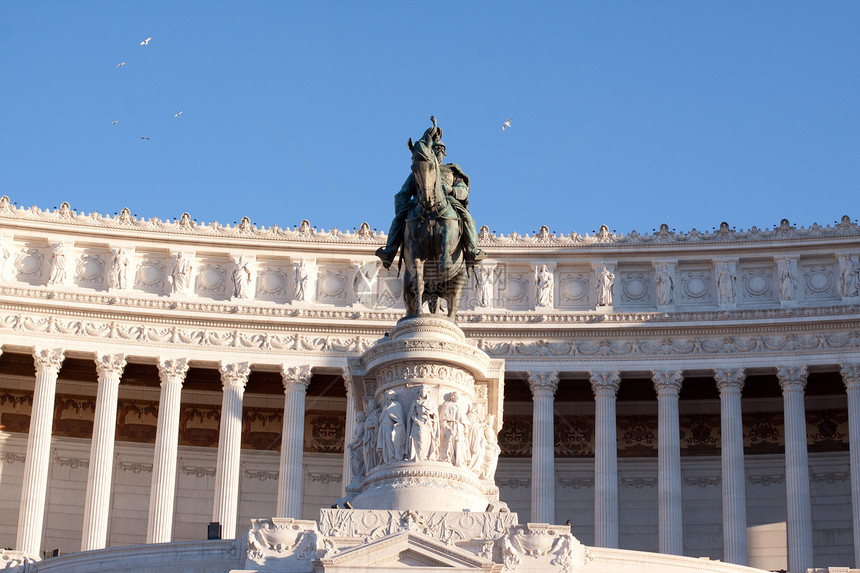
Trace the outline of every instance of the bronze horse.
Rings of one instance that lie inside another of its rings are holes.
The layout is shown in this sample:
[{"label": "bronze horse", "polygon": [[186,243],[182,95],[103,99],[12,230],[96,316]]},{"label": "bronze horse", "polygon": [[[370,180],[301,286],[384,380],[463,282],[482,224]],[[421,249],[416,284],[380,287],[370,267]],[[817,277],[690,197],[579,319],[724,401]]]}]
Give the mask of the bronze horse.
[{"label": "bronze horse", "polygon": [[404,299],[408,317],[421,315],[423,303],[427,300],[431,314],[438,313],[440,297],[447,301],[447,317],[454,319],[467,279],[467,270],[461,240],[462,231],[460,220],[450,203],[443,189],[440,174],[440,165],[432,149],[432,141],[426,136],[413,144],[411,138],[408,144],[413,156],[412,169],[417,189],[417,203],[407,215],[403,246],[403,257],[406,268],[403,285]]}]

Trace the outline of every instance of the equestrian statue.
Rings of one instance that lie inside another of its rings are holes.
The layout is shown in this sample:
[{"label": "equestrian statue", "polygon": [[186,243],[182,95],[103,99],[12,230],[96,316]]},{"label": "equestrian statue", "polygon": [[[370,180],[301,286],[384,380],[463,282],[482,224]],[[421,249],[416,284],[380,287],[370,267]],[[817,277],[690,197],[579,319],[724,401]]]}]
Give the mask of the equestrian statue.
[{"label": "equestrian statue", "polygon": [[439,298],[447,300],[447,317],[454,319],[467,279],[467,269],[486,258],[486,254],[478,248],[475,224],[468,210],[469,178],[457,164],[443,164],[446,149],[442,139],[442,130],[437,125],[435,117],[431,117],[432,125],[417,142],[408,141],[408,147],[412,154],[412,172],[395,197],[395,217],[390,229],[386,245],[375,251],[385,268],[389,268],[400,248],[401,262],[406,267],[403,285],[404,299],[408,317],[420,316],[425,300],[433,314],[439,310]]}]

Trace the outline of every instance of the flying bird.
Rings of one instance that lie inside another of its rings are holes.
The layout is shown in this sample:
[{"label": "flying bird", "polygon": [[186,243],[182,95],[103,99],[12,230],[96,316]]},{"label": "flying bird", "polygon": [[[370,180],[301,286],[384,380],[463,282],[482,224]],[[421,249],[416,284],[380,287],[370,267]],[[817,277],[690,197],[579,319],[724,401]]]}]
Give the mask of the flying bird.
[{"label": "flying bird", "polygon": [[502,131],[504,131],[507,127],[511,127],[511,124],[512,118],[509,118],[502,126]]},{"label": "flying bird", "polygon": [[141,42],[140,43],[139,45],[143,46],[144,45],[148,45],[149,41],[153,38],[151,37],[148,38]]},{"label": "flying bird", "polygon": [[177,113],[173,116],[176,118],[177,118],[182,115],[183,111],[181,111]]},{"label": "flying bird", "polygon": [[116,120],[112,122],[112,125],[116,125],[118,122],[118,120]]},{"label": "flying bird", "polygon": [[150,138],[149,137],[141,136],[140,139],[143,140],[150,140]]},{"label": "flying bird", "polygon": [[116,67],[119,68],[127,64],[125,63],[127,62],[123,62],[119,63]]}]

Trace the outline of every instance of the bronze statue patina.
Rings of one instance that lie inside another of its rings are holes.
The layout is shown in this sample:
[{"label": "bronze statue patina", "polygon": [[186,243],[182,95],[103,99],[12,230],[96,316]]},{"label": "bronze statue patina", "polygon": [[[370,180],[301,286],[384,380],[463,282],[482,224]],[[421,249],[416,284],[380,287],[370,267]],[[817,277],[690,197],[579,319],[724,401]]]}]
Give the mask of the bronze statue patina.
[{"label": "bronze statue patina", "polygon": [[388,269],[401,245],[401,260],[405,262],[404,295],[408,316],[420,315],[424,300],[429,302],[431,312],[436,313],[440,297],[447,301],[448,316],[454,318],[466,280],[466,267],[484,259],[487,255],[477,247],[477,235],[474,222],[468,211],[469,178],[457,164],[443,164],[445,145],[441,142],[442,130],[436,124],[435,116],[430,118],[434,126],[427,129],[421,139],[414,143],[409,139],[408,146],[413,155],[412,172],[395,197],[395,218],[390,228],[387,244],[375,252]]}]

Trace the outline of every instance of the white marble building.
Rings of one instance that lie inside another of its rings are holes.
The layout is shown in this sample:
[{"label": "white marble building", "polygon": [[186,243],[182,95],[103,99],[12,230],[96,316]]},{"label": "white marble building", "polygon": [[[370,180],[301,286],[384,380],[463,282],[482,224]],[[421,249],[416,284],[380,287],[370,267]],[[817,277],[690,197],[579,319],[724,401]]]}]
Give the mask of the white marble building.
[{"label": "white marble building", "polygon": [[[653,235],[556,235],[544,227],[535,236],[493,235],[481,229],[481,245],[491,256],[472,285],[458,323],[482,351],[505,362],[504,422],[496,481],[503,499],[523,522],[572,523],[572,532],[584,545],[703,557],[774,570],[860,566],[860,281],[860,228],[846,217],[834,225],[795,228],[786,221],[772,229],[671,232],[665,225]],[[57,549],[63,554],[108,547],[205,539],[208,522],[219,522],[224,540],[243,535],[254,517],[314,518],[342,494],[349,477],[342,450],[351,430],[351,387],[346,362],[371,347],[403,314],[397,274],[380,270],[372,253],[385,239],[365,224],[355,231],[318,230],[305,221],[295,229],[257,228],[244,218],[238,226],[194,223],[187,214],[174,221],[136,219],[126,210],[117,216],[15,207],[3,196],[0,212],[0,546],[33,555]]]}]

